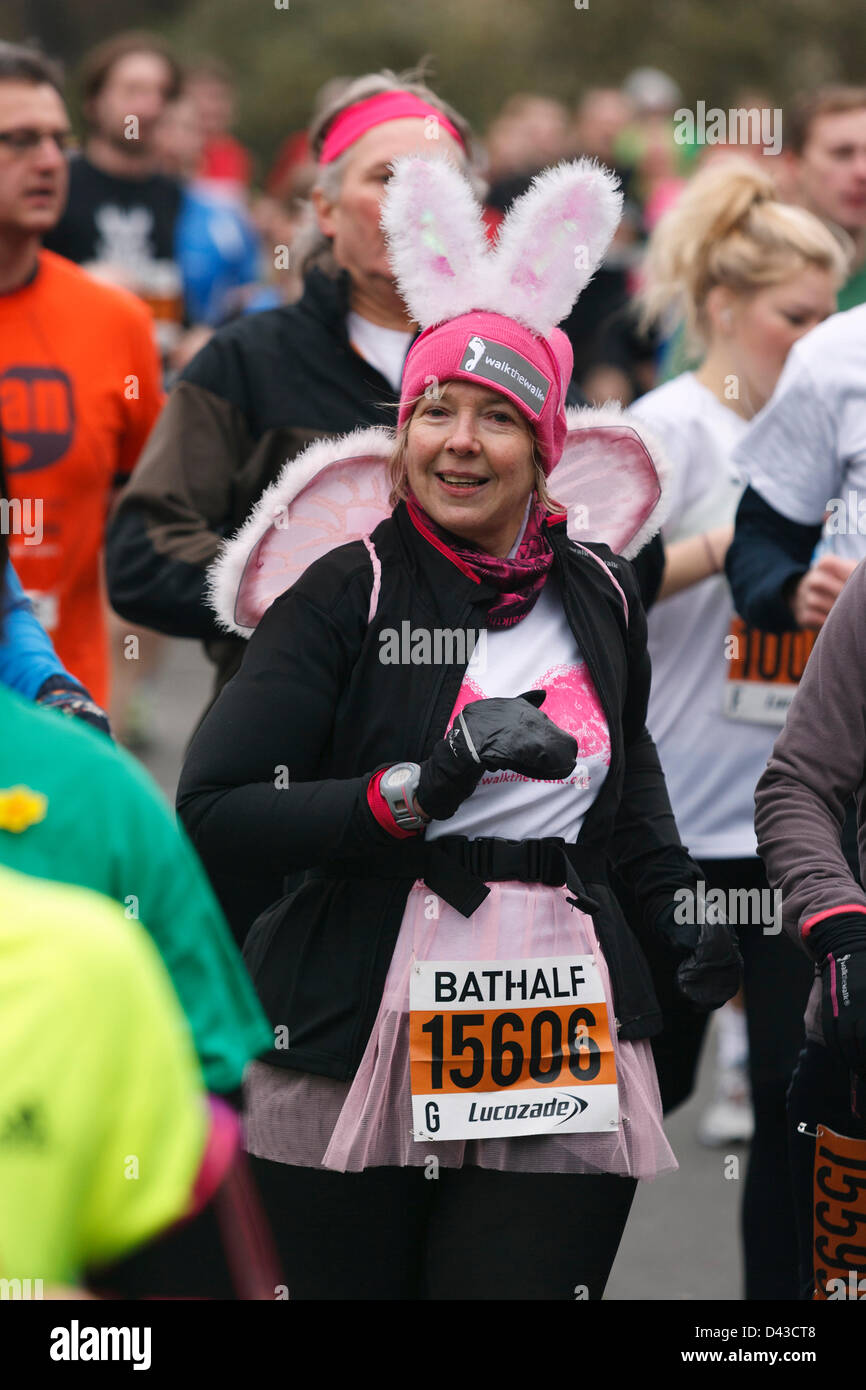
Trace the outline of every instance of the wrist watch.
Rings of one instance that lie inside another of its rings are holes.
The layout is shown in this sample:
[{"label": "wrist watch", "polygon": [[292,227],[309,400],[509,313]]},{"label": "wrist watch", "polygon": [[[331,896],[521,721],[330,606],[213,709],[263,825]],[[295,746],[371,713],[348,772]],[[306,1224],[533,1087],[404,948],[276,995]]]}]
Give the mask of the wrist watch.
[{"label": "wrist watch", "polygon": [[379,790],[387,804],[396,823],[401,829],[418,830],[429,823],[430,818],[419,815],[414,808],[414,798],[420,778],[420,766],[413,762],[402,762],[392,766],[383,773],[379,783]]}]

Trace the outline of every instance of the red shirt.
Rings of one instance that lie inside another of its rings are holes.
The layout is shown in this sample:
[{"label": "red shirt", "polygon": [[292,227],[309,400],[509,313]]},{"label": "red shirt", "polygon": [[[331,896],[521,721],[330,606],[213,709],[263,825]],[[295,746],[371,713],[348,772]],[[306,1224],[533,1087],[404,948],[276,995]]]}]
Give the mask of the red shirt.
[{"label": "red shirt", "polygon": [[229,135],[212,137],[206,144],[198,172],[199,177],[212,180],[233,182],[247,188],[251,178],[251,159],[247,150],[233,137]]},{"label": "red shirt", "polygon": [[106,516],[113,489],[128,477],[162,404],[160,370],[149,309],[130,293],[98,282],[70,261],[42,249],[35,278],[19,290],[0,296],[0,426],[9,507],[10,553],[24,589],[29,592],[64,664],[104,707],[109,698],[109,658],[100,565]]}]

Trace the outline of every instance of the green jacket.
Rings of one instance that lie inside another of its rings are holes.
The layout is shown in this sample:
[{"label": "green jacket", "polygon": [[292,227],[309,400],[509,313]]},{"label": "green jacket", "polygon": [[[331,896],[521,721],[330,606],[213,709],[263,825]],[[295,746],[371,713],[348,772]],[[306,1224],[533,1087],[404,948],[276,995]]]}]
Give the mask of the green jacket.
[{"label": "green jacket", "polygon": [[134,760],[99,733],[54,712],[41,710],[0,686],[0,863],[25,874],[93,889],[119,902],[128,920],[139,920],[149,931],[165,963],[190,1026],[209,1090],[223,1093],[238,1088],[246,1062],[271,1047],[274,1041],[248,976],[198,858],[149,775]]}]

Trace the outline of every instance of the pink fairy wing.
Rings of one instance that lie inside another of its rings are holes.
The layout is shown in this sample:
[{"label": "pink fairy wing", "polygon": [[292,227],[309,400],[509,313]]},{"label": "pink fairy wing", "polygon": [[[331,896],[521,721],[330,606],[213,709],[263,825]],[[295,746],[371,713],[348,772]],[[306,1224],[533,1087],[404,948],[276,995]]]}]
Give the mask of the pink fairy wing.
[{"label": "pink fairy wing", "polygon": [[274,518],[262,537],[255,543],[246,561],[235,600],[234,621],[241,627],[254,628],[274,599],[287,590],[313,562],[337,546],[364,537],[392,512],[387,500],[390,490],[385,459],[381,454],[341,459],[323,467],[292,500],[274,507]]},{"label": "pink fairy wing", "polygon": [[656,531],[660,523],[658,505],[662,496],[662,484],[656,463],[641,435],[631,424],[617,423],[591,424],[569,430],[561,459],[551,473],[548,485],[552,497],[568,509],[568,536],[577,541],[600,541],[608,544],[613,551],[631,558]]}]

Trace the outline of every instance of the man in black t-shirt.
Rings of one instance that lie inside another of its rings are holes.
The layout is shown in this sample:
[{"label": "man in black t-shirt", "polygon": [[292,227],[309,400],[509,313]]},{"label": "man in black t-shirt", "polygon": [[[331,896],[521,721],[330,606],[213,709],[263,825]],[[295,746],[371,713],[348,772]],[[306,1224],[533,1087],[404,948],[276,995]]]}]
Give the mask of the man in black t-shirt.
[{"label": "man in black t-shirt", "polygon": [[161,350],[166,354],[180,335],[183,316],[182,286],[174,251],[175,224],[180,209],[181,191],[176,181],[159,172],[153,130],[165,107],[180,90],[181,71],[170,50],[158,37],[142,34],[123,34],[91,50],[82,72],[83,107],[88,130],[83,153],[71,159],[69,200],[63,217],[44,244],[103,278],[125,285],[147,301],[154,313]]},{"label": "man in black t-shirt", "polygon": [[[49,249],[78,263],[98,278],[131,290],[147,303],[153,315],[155,335],[165,370],[171,372],[185,334],[185,312],[181,271],[175,257],[175,226],[181,210],[181,185],[160,171],[155,129],[169,102],[177,97],[183,74],[169,47],[156,35],[126,32],[95,47],[86,56],[80,73],[83,113],[87,128],[83,153],[70,159],[69,196],[64,215],[44,243]],[[110,622],[110,639],[113,655],[113,719],[123,742],[147,740],[151,720],[146,683],[159,660],[159,639],[152,634],[132,629],[139,642],[139,660],[133,663],[118,656],[131,628],[113,616]]]}]

